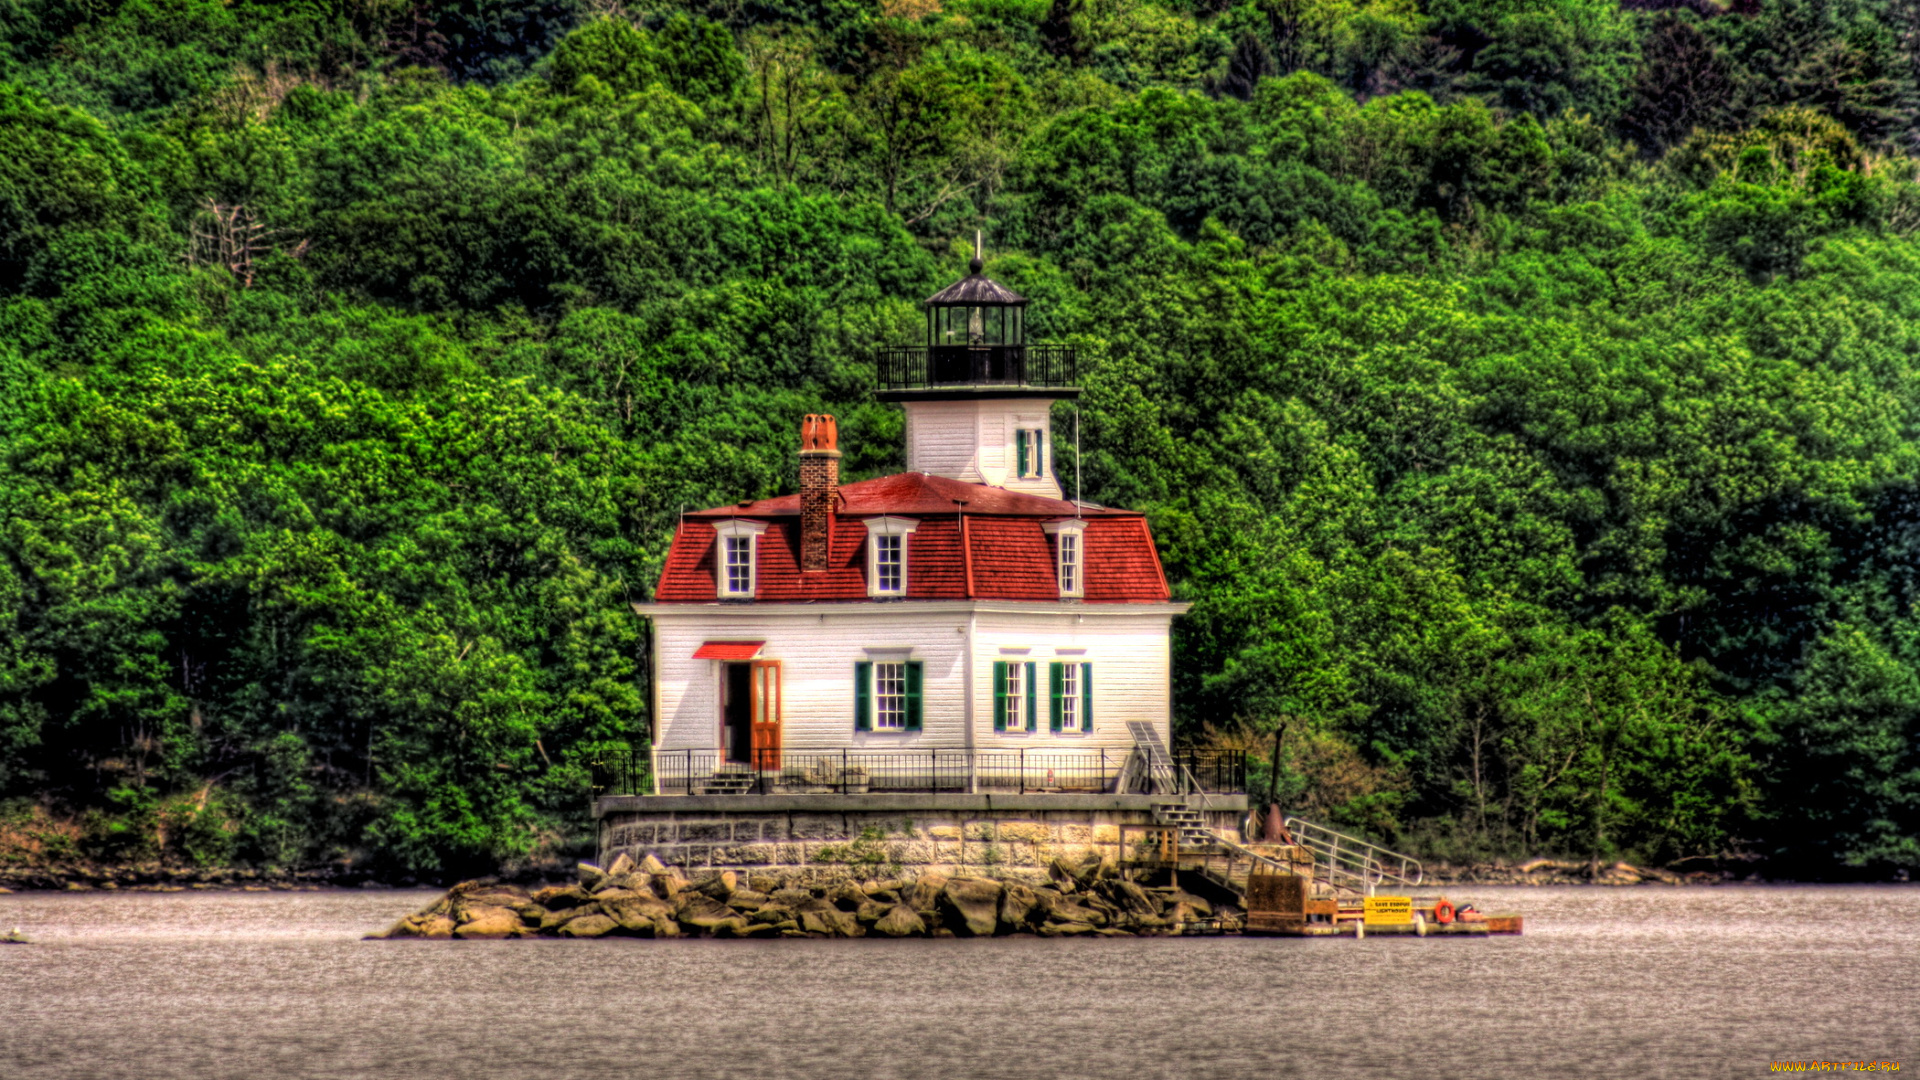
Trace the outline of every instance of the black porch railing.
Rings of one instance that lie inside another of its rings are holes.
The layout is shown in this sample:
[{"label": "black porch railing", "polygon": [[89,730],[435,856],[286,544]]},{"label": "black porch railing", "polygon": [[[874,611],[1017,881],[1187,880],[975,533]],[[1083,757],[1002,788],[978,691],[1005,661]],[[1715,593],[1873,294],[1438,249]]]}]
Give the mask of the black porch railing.
[{"label": "black porch railing", "polygon": [[[1103,750],[1049,751],[1024,749],[979,751],[935,749],[866,752],[855,750],[755,752],[753,761],[735,762],[712,750],[666,750],[654,756],[651,769],[644,751],[593,765],[594,796],[654,794],[670,795],[936,792],[1112,793],[1123,783],[1149,782],[1128,748]],[[1207,793],[1242,793],[1246,787],[1244,751],[1179,749],[1172,753],[1175,774]]]},{"label": "black porch railing", "polygon": [[943,386],[999,385],[1046,387],[1073,387],[1076,375],[1074,346],[1056,345],[943,345],[881,349],[876,360],[880,390],[936,389]]}]

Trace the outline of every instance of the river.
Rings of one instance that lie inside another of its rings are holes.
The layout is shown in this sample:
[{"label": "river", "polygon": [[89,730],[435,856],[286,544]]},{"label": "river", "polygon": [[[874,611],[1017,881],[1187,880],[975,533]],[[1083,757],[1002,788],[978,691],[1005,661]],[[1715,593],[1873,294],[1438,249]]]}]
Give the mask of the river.
[{"label": "river", "polygon": [[1773,1059],[1894,1061],[1920,1075],[1920,886],[1690,888],[1448,888],[1454,900],[1525,912],[1527,933],[1519,938],[1319,940],[1235,938],[911,940],[366,942],[358,938],[429,902],[432,892],[15,894],[0,896],[0,931],[18,924],[36,944],[0,948],[0,1078],[78,1078],[607,1077],[836,1078],[1109,1077],[1740,1077],[1764,1074]]}]

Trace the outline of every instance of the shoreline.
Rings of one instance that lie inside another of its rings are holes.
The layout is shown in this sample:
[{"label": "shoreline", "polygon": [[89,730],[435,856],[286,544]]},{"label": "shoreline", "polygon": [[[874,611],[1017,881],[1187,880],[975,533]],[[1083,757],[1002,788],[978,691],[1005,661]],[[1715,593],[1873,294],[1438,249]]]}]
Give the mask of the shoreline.
[{"label": "shoreline", "polygon": [[[462,879],[443,881],[412,879],[387,880],[374,875],[326,870],[278,871],[228,867],[184,868],[138,864],[124,867],[0,869],[0,894],[115,892],[144,893],[211,892],[283,892],[445,890]],[[1459,864],[1440,862],[1429,865],[1419,889],[1461,886],[1508,886],[1517,887],[1584,886],[1614,888],[1638,886],[1682,887],[1764,885],[1905,884],[1898,880],[1880,880],[1771,877],[1757,872],[1743,874],[1727,869],[1676,871],[1618,863],[1603,867],[1599,879],[1588,879],[1586,862],[1537,859],[1514,863],[1499,862]],[[570,882],[573,875],[561,868],[543,868],[543,872],[490,875],[491,880],[534,888]]]}]

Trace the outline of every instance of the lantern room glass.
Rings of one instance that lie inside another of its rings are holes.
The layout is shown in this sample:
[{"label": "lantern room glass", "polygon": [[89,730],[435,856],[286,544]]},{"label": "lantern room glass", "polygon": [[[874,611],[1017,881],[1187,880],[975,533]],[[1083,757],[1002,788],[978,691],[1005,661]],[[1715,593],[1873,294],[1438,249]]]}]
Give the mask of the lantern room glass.
[{"label": "lantern room glass", "polygon": [[929,380],[936,384],[962,385],[990,383],[1020,383],[1025,379],[1024,305],[993,303],[930,304],[927,309]]}]

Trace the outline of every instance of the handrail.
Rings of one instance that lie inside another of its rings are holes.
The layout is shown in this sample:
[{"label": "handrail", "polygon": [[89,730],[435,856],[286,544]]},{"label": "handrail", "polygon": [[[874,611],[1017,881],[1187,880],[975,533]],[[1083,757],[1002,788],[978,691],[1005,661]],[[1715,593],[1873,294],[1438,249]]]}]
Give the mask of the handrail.
[{"label": "handrail", "polygon": [[1366,895],[1372,895],[1375,886],[1388,883],[1406,887],[1418,886],[1423,879],[1424,871],[1420,863],[1410,857],[1318,824],[1291,816],[1283,823],[1298,845],[1314,853],[1327,866],[1329,882],[1340,876],[1359,881]]}]

